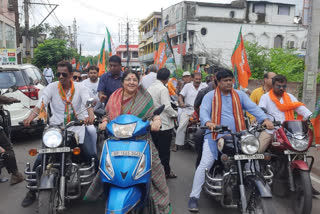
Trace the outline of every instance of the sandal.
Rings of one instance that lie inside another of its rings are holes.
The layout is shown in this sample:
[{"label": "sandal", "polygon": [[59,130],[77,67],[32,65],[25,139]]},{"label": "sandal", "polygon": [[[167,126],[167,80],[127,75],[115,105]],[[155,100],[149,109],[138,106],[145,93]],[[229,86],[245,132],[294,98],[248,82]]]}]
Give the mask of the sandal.
[{"label": "sandal", "polygon": [[174,152],[177,152],[178,148],[177,150],[177,145],[175,144],[172,148],[173,153]]},{"label": "sandal", "polygon": [[167,180],[168,179],[172,179],[177,178],[177,175],[175,174],[171,171],[170,174],[166,175]]}]

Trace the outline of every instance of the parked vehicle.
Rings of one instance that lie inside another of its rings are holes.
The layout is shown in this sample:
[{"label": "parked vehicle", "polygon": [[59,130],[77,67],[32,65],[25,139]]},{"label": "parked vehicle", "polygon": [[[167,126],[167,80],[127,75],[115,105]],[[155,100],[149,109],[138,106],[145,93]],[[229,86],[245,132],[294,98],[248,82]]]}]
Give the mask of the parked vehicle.
[{"label": "parked vehicle", "polygon": [[[66,208],[66,202],[73,199],[79,199],[81,195],[84,186],[91,184],[95,173],[95,160],[92,158],[90,166],[83,165],[80,155],[80,150],[74,132],[68,130],[69,127],[76,126],[81,126],[85,123],[82,121],[72,121],[65,125],[55,126],[47,126],[43,134],[42,141],[42,149],[29,149],[29,154],[33,156],[38,154],[42,156],[42,160],[41,164],[37,166],[36,170],[32,171],[30,167],[30,163],[27,163],[25,171],[27,184],[27,189],[38,190],[38,214],[51,214],[63,212]],[[87,102],[87,108],[92,106],[93,99]]]},{"label": "parked vehicle", "polygon": [[[129,214],[137,213],[141,210],[146,209],[146,204],[148,200],[149,191],[151,183],[151,158],[152,158],[150,142],[147,140],[146,136],[149,131],[150,124],[147,118],[142,119],[133,115],[125,114],[119,116],[107,124],[107,130],[110,138],[105,141],[100,161],[101,178],[104,186],[104,193],[107,199],[106,208],[106,214],[116,213],[118,214],[131,213]],[[164,108],[164,105],[155,110],[154,115],[160,115]]]},{"label": "parked vehicle", "polygon": [[312,187],[310,175],[314,160],[313,156],[308,156],[307,153],[313,142],[313,132],[309,127],[310,121],[294,120],[284,121],[274,133],[274,139],[272,143],[271,150],[273,155],[271,163],[275,173],[275,177],[278,183],[274,183],[274,192],[279,192],[279,182],[283,190],[282,195],[287,195],[288,190],[290,190],[289,195],[294,195],[293,200],[294,209],[296,214],[310,214],[312,210]]},{"label": "parked vehicle", "polygon": [[13,97],[21,101],[21,103],[16,103],[9,106],[5,104],[4,108],[10,112],[11,116],[11,120],[12,130],[15,131],[21,130],[23,127],[18,123],[28,117],[29,113],[29,108],[33,108],[36,104],[38,100],[41,95],[42,91],[48,84],[41,71],[36,67],[32,65],[28,64],[22,65],[6,65],[0,67],[0,84],[1,94],[5,94],[6,96]]},{"label": "parked vehicle", "polygon": [[[273,173],[270,169],[269,165],[265,164],[267,170],[261,170],[261,161],[268,161],[271,157],[267,154],[257,154],[259,147],[259,141],[255,136],[245,131],[234,133],[226,126],[216,126],[215,131],[214,132],[227,135],[219,139],[217,144],[220,155],[218,159],[214,164],[211,170],[206,170],[204,189],[209,195],[213,196],[215,200],[220,202],[223,207],[230,208],[238,208],[242,214],[255,214],[257,213],[272,214],[276,213],[272,201],[272,194],[269,185],[272,181]],[[207,134],[213,134],[211,132]]]}]

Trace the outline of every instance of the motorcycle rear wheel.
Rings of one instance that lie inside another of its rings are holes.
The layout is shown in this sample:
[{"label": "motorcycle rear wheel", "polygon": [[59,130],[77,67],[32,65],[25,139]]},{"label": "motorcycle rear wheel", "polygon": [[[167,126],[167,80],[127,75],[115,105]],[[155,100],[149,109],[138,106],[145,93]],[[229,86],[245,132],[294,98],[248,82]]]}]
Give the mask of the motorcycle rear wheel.
[{"label": "motorcycle rear wheel", "polygon": [[295,187],[294,198],[295,213],[298,214],[310,214],[312,210],[312,186],[309,171],[295,170],[293,173]]},{"label": "motorcycle rear wheel", "polygon": [[59,195],[57,190],[55,189],[51,190],[41,190],[39,191],[38,202],[38,213],[41,214],[56,214],[57,212],[57,208],[59,200]]}]

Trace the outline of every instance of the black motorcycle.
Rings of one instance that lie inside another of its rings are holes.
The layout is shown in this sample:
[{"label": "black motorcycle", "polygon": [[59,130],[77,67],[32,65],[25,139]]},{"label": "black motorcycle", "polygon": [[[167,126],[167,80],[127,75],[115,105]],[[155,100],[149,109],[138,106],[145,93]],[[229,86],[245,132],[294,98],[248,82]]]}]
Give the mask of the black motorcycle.
[{"label": "black motorcycle", "polygon": [[[259,141],[255,136],[246,131],[243,131],[234,133],[226,126],[216,126],[214,131],[215,133],[228,134],[217,140],[217,146],[220,154],[218,159],[210,170],[206,170],[204,190],[210,195],[214,196],[215,200],[219,201],[223,207],[230,208],[238,208],[242,214],[254,214],[259,213],[268,214],[272,214],[276,213],[272,201],[272,194],[269,185],[272,181],[273,173],[270,169],[270,165],[263,163],[271,159],[270,155],[266,154],[257,154],[259,147]],[[210,132],[206,134],[212,134],[213,132]],[[202,128],[207,129],[207,127],[203,127]]]},{"label": "black motorcycle", "polygon": [[[28,189],[38,191],[38,214],[53,214],[63,212],[66,208],[66,202],[73,199],[79,199],[85,186],[91,184],[95,174],[95,159],[92,159],[90,165],[85,165],[81,156],[81,151],[78,145],[78,139],[74,132],[67,130],[73,126],[81,126],[85,123],[82,121],[72,121],[65,125],[53,126],[48,125],[45,129],[42,139],[42,149],[33,149],[29,150],[29,154],[33,156],[38,155],[42,155],[41,164],[38,165],[35,170],[31,170],[30,163],[27,163],[25,171],[27,184]],[[91,99],[87,103],[87,108],[92,107]]]}]

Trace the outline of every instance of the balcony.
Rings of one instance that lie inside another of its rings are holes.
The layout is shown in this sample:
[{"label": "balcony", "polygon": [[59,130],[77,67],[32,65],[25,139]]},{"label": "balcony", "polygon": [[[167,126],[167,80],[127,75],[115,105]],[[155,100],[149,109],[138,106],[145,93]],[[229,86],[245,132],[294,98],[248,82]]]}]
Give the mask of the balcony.
[{"label": "balcony", "polygon": [[142,56],[139,56],[139,60],[140,62],[153,61],[154,55],[154,53],[150,53]]},{"label": "balcony", "polygon": [[146,41],[148,39],[153,36],[154,32],[154,29],[151,30],[143,35],[141,38],[142,41]]}]

